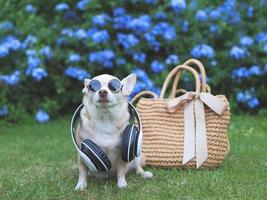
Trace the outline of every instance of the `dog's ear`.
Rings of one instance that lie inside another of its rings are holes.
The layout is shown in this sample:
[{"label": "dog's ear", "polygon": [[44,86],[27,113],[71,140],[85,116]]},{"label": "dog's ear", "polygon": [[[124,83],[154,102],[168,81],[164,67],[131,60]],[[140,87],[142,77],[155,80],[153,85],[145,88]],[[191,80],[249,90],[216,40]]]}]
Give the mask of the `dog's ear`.
[{"label": "dog's ear", "polygon": [[82,93],[86,94],[88,92],[88,88],[87,87],[90,81],[90,79],[86,79],[85,77],[84,82],[84,87],[82,91]]},{"label": "dog's ear", "polygon": [[136,76],[135,74],[131,74],[129,75],[121,81],[122,83],[122,91],[124,95],[129,95],[133,90],[136,83]]}]

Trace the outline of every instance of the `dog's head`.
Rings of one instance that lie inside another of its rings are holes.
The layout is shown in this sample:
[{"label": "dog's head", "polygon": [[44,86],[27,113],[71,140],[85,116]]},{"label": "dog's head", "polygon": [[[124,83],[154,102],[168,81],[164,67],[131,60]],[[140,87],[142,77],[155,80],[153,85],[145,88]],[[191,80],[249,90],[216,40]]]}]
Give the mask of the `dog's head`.
[{"label": "dog's head", "polygon": [[136,81],[136,76],[135,74],[131,74],[127,76],[127,77],[120,81],[119,79],[113,76],[107,74],[103,74],[95,77],[92,79],[85,79],[84,82],[84,87],[82,91],[83,91],[84,95],[84,101],[86,101],[91,104],[93,104],[97,106],[104,106],[106,107],[113,106],[124,101],[127,101],[127,96],[131,93],[134,88]]}]

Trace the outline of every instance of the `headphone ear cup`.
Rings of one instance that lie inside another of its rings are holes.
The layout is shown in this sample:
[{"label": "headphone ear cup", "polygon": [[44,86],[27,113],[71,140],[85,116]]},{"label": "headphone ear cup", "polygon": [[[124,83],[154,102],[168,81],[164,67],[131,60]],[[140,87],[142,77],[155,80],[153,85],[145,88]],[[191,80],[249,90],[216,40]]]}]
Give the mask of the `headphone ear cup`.
[{"label": "headphone ear cup", "polygon": [[138,132],[137,128],[133,125],[127,125],[124,131],[122,138],[122,160],[126,162],[130,162],[131,161],[135,158],[136,146],[136,136],[138,136]]},{"label": "headphone ear cup", "polygon": [[137,157],[141,154],[139,153],[138,152],[139,138],[140,135],[138,131],[137,132],[135,138],[134,149],[134,153],[135,157]]},{"label": "headphone ear cup", "polygon": [[107,171],[112,168],[110,167],[112,166],[110,161],[106,154],[105,154],[99,146],[89,139],[85,139],[81,144],[81,151],[86,155],[87,155],[92,162],[94,164],[98,171]]}]

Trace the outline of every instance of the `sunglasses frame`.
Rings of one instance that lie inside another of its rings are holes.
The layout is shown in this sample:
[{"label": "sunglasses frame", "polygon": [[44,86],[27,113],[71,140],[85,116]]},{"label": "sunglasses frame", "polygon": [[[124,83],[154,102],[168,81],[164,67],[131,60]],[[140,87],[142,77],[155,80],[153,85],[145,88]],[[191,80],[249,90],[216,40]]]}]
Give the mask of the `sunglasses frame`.
[{"label": "sunglasses frame", "polygon": [[[109,90],[113,93],[117,93],[123,88],[123,84],[122,83],[119,79],[113,78],[115,79],[112,79],[107,83],[108,87]],[[100,91],[103,86],[103,85],[100,81],[96,79],[91,79],[93,80],[90,80],[87,86],[89,92],[94,93],[98,92],[99,91]],[[118,90],[114,91],[113,91],[109,88],[109,84],[111,80],[112,81],[113,80],[118,80],[120,82],[120,86]],[[91,82],[92,81],[98,81],[100,83],[101,87],[96,91],[92,91],[89,87],[89,86]]]}]

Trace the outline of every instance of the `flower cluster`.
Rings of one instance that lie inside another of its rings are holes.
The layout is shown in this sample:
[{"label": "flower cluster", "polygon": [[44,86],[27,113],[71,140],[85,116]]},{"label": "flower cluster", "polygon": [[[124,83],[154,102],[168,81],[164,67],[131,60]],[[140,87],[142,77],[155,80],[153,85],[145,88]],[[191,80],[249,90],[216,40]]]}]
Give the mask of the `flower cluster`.
[{"label": "flower cluster", "polygon": [[37,114],[36,112],[35,118],[38,122],[43,123],[47,122],[50,118],[48,114],[49,113],[47,113],[43,110],[42,109],[38,109]]},{"label": "flower cluster", "polygon": [[3,117],[7,115],[8,113],[8,106],[6,105],[2,106],[0,108],[0,117]]},{"label": "flower cluster", "polygon": [[108,49],[104,49],[106,50],[95,52],[91,52],[88,57],[89,62],[92,63],[102,64],[103,67],[110,68],[113,66],[113,61],[115,57],[115,53],[112,50]]},{"label": "flower cluster", "polygon": [[15,70],[14,72],[8,75],[0,75],[0,80],[4,81],[7,85],[13,86],[17,84],[19,82],[20,78],[20,72],[19,70]]},{"label": "flower cluster", "polygon": [[212,47],[206,44],[202,44],[195,46],[191,51],[191,55],[196,58],[200,58],[204,57],[209,58],[213,58],[215,55],[215,53]]},{"label": "flower cluster", "polygon": [[[255,86],[267,84],[267,39],[266,24],[257,22],[265,19],[265,8],[267,4],[264,0],[259,3],[225,0],[220,3],[204,1],[171,0],[162,2],[157,0],[131,1],[120,1],[94,2],[90,0],[79,0],[73,3],[62,0],[53,5],[52,9],[45,9],[39,1],[31,4],[25,2],[20,4],[21,17],[18,19],[15,12],[5,12],[0,21],[0,63],[1,67],[0,78],[0,90],[7,91],[19,88],[19,94],[23,98],[12,98],[5,91],[0,99],[0,116],[12,115],[12,106],[22,105],[31,113],[36,113],[36,121],[43,122],[49,120],[49,113],[65,110],[81,100],[79,88],[83,79],[102,73],[112,73],[120,78],[131,72],[136,73],[138,79],[133,95],[142,90],[151,90],[158,93],[167,72],[190,57],[200,59],[206,67],[209,74],[209,83],[214,91],[224,91],[226,95],[237,101],[237,106],[245,111],[256,111],[267,106],[266,88]],[[7,10],[12,9],[12,5],[7,4]],[[28,103],[29,99],[34,99],[31,104]],[[230,88],[225,82],[232,84]]]},{"label": "flower cluster", "polygon": [[260,103],[258,98],[256,97],[254,93],[255,93],[254,90],[250,89],[250,90],[241,91],[237,93],[236,98],[237,101],[248,105],[251,109],[258,107]]},{"label": "flower cluster", "polygon": [[67,68],[66,68],[64,72],[64,74],[70,77],[75,78],[81,81],[85,79],[86,78],[90,77],[90,75],[87,71],[82,69],[78,67],[71,66]]}]

